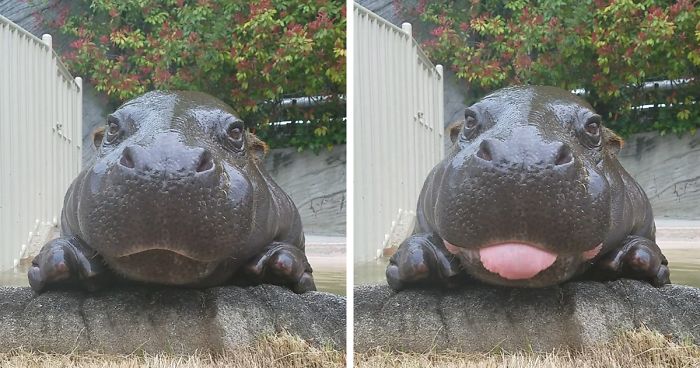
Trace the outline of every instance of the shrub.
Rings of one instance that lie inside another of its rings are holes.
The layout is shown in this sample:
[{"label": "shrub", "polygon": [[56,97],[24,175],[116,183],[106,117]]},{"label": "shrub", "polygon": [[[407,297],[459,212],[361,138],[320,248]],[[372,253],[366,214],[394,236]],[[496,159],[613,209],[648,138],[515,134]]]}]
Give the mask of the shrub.
[{"label": "shrub", "polygon": [[[663,1],[603,0],[565,1],[561,0],[535,1],[499,1],[459,0],[440,2],[419,1],[413,7],[396,0],[403,11],[416,13],[427,28],[423,45],[432,60],[444,64],[469,85],[474,100],[492,90],[511,84],[547,84],[569,89],[585,88],[592,106],[608,120],[608,125],[624,134],[650,130],[666,133],[694,133],[700,124],[700,105],[696,102],[700,91],[700,12],[693,0]],[[671,80],[692,79],[690,83],[667,90],[657,89],[645,90],[641,88],[646,81]],[[635,107],[651,104],[655,107],[640,110]],[[658,108],[658,104],[667,104],[666,108]]]},{"label": "shrub", "polygon": [[[84,77],[117,104],[153,89],[182,89],[203,91],[220,98],[231,105],[251,127],[264,138],[275,130],[267,127],[270,122],[281,120],[303,121],[308,123],[290,123],[291,128],[299,126],[299,132],[285,142],[300,148],[318,148],[344,142],[345,92],[345,12],[344,1],[267,0],[256,2],[236,0],[91,0],[82,0],[69,17],[65,12],[55,21],[62,31],[74,39],[62,56],[68,67],[75,73]],[[327,96],[326,104],[302,109],[281,109],[280,103],[284,97]]]}]

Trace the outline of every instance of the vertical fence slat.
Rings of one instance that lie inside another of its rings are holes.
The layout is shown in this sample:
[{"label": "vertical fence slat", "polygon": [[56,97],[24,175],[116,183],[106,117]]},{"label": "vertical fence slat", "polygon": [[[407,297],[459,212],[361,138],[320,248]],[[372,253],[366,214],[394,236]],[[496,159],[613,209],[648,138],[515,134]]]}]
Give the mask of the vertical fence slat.
[{"label": "vertical fence slat", "polygon": [[[9,166],[6,162],[9,158],[4,144],[0,144],[0,234],[5,232],[9,218],[6,212],[7,200],[9,193],[6,189],[8,187],[7,178],[7,166]],[[9,26],[0,22],[0,55],[9,55]],[[0,121],[9,121],[8,105],[9,101],[8,89],[4,88],[0,88]],[[0,63],[0,80],[4,81],[8,81],[9,63]],[[7,128],[4,124],[0,124],[0,138],[9,134]],[[7,259],[8,256],[6,247],[0,247],[0,259]]]},{"label": "vertical fence slat", "polygon": [[[79,78],[74,79],[67,71],[51,47],[51,39],[48,35],[39,39],[0,15],[0,232],[4,240],[0,243],[0,270],[12,268],[19,260],[32,235],[38,235],[41,229],[54,224],[59,217],[64,194],[72,179],[78,174],[82,134],[82,87]],[[57,121],[64,125],[61,131],[55,129]]]},{"label": "vertical fence slat", "polygon": [[353,56],[355,68],[354,78],[355,88],[354,118],[355,136],[355,192],[354,245],[355,262],[374,260],[395,226],[405,214],[414,215],[418,196],[426,176],[444,153],[442,147],[443,107],[442,72],[426,59],[422,51],[410,34],[410,24],[401,29],[355,3],[354,11],[355,19],[354,35],[356,48]]},{"label": "vertical fence slat", "polygon": [[[15,147],[15,141],[17,138],[17,129],[18,125],[12,120],[18,119],[18,115],[16,93],[9,93],[10,103],[8,107],[10,119],[6,124],[8,124],[8,134],[5,139],[8,149],[9,160],[7,161],[8,165],[8,200],[7,204],[8,208],[9,221],[7,221],[9,234],[9,242],[16,247],[20,246],[20,237],[21,232],[15,229],[19,229],[19,219],[16,206],[16,201],[17,183],[18,179],[16,173],[17,169]],[[11,47],[7,55],[10,64],[10,72],[8,78],[8,86],[16,86],[19,63],[18,56],[18,48],[21,47],[21,36],[13,28],[10,41],[14,40],[18,45],[17,49]],[[11,250],[8,249],[9,256],[4,260],[5,266],[14,261]]]}]

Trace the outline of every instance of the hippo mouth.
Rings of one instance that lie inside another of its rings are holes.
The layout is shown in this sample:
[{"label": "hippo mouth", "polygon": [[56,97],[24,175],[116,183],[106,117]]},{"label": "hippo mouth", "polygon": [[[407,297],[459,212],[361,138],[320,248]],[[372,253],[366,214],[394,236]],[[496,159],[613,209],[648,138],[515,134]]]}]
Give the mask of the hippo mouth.
[{"label": "hippo mouth", "polygon": [[[457,255],[461,254],[472,260],[478,260],[487,271],[498,275],[502,278],[508,280],[529,280],[551,267],[562,255],[533,244],[521,242],[506,242],[493,244],[475,249],[462,248],[443,240],[446,248],[451,253]],[[602,248],[602,242],[591,249],[578,254],[583,260],[587,261],[595,257]]]},{"label": "hippo mouth", "polygon": [[199,262],[206,262],[210,260],[199,259],[199,258],[187,252],[179,250],[166,247],[146,247],[148,248],[133,249],[128,252],[119,255],[117,258],[125,258],[135,256],[149,252],[159,252],[168,253],[174,256],[178,256],[190,259],[191,260]]},{"label": "hippo mouth", "polygon": [[203,252],[197,252],[193,250],[187,250],[186,247],[179,247],[160,244],[159,245],[143,246],[132,247],[125,251],[112,255],[113,258],[120,260],[132,259],[146,255],[159,254],[189,262],[193,262],[205,264],[219,261],[223,258],[221,254],[211,253],[207,254]]},{"label": "hippo mouth", "polygon": [[151,283],[174,285],[196,285],[209,277],[217,270],[221,262],[203,261],[187,253],[170,249],[160,249],[150,248],[125,254],[115,258],[104,258],[112,270],[119,274],[126,275],[132,280]]}]

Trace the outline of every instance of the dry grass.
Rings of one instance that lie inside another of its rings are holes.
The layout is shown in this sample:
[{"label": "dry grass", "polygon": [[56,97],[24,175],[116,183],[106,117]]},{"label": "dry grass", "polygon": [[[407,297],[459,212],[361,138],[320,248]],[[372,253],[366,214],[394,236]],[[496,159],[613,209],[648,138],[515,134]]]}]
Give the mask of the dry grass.
[{"label": "dry grass", "polygon": [[392,352],[378,349],[367,353],[355,354],[355,366],[359,368],[380,367],[404,368],[443,367],[471,367],[488,368],[497,367],[520,368],[531,367],[564,368],[596,368],[689,367],[700,367],[700,346],[689,343],[676,343],[658,333],[647,330],[623,333],[616,339],[609,343],[575,352],[564,350],[543,354],[524,352],[509,353],[505,352],[497,352],[486,354],[468,354],[449,352],[410,353]]},{"label": "dry grass", "polygon": [[7,368],[33,368],[94,367],[117,368],[133,368],[137,367],[160,368],[247,367],[255,368],[282,367],[300,368],[305,367],[345,367],[345,353],[340,351],[312,346],[300,338],[286,334],[263,339],[253,347],[220,354],[200,353],[180,356],[171,354],[145,355],[112,355],[92,353],[60,354],[52,354],[28,351],[22,349],[6,354],[0,354],[0,367]]}]

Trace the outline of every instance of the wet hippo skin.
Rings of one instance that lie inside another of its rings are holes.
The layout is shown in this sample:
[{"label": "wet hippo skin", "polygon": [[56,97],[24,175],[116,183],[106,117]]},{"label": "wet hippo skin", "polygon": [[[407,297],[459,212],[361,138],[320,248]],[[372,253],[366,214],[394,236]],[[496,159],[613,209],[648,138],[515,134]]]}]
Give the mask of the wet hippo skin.
[{"label": "wet hippo skin", "polygon": [[448,129],[453,143],[445,158],[429,173],[418,200],[416,225],[412,236],[404,241],[390,260],[386,273],[389,285],[396,290],[414,286],[452,286],[475,280],[504,286],[543,287],[574,279],[607,280],[621,278],[644,279],[657,287],[670,282],[668,264],[655,241],[655,227],[651,207],[645,193],[619,163],[616,157],[623,140],[602,125],[602,120],[584,100],[560,88],[537,86],[523,86],[500,89],[465,110],[465,120],[454,124]]},{"label": "wet hippo skin", "polygon": [[228,284],[249,285],[268,283],[286,286],[297,292],[315,290],[312,271],[304,252],[304,236],[298,211],[290,199],[273,181],[263,168],[261,161],[267,149],[264,143],[246,130],[244,124],[226,104],[204,93],[154,91],[127,102],[108,117],[104,129],[96,134],[97,159],[79,174],[66,193],[62,214],[60,237],[47,243],[33,261],[28,274],[31,287],[39,292],[51,287],[80,287],[93,290],[115,283],[134,282],[200,287]]}]

